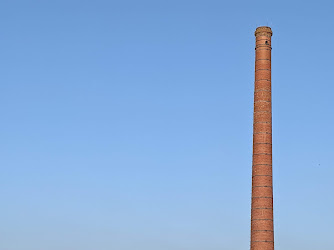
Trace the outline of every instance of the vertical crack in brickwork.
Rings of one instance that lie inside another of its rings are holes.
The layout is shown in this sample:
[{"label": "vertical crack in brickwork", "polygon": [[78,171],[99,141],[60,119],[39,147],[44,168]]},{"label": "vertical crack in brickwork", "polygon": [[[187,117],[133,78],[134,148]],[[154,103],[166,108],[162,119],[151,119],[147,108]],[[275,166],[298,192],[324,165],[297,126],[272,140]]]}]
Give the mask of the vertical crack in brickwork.
[{"label": "vertical crack in brickwork", "polygon": [[251,237],[250,250],[274,250],[273,204],[272,175],[272,118],[271,95],[271,40],[272,32],[271,28],[263,26],[256,29],[255,34],[256,39],[255,58],[255,77],[254,100],[253,140],[252,189],[251,214]]}]

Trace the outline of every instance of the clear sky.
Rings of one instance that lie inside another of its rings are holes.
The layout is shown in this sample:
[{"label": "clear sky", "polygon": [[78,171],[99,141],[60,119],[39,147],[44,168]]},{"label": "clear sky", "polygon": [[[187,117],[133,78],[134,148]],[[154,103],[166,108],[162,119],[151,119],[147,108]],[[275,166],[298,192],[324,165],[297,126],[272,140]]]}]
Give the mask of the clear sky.
[{"label": "clear sky", "polygon": [[249,248],[254,62],[255,28],[266,24],[272,27],[273,126],[275,237],[277,250],[334,250],[334,181],[334,132],[333,99],[334,18],[332,1],[270,1],[156,0],[152,1],[72,0],[2,0],[0,6],[1,62],[0,87],[0,199],[0,250],[243,250]]}]

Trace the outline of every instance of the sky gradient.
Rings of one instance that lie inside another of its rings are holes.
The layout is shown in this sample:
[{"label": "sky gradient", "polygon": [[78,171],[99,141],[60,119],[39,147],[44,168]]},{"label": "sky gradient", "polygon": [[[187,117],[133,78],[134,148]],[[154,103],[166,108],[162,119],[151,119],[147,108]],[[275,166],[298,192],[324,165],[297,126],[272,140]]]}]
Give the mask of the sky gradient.
[{"label": "sky gradient", "polygon": [[275,236],[276,250],[334,250],[334,181],[334,136],[333,95],[334,21],[332,1],[217,1],[209,0],[129,1],[77,0],[36,1],[2,0],[0,6],[1,53],[0,96],[0,189],[1,205],[0,222],[0,250],[243,250],[249,248],[250,226],[252,131],[255,41],[254,32],[257,26],[268,25],[273,29],[272,46],[273,150]]}]

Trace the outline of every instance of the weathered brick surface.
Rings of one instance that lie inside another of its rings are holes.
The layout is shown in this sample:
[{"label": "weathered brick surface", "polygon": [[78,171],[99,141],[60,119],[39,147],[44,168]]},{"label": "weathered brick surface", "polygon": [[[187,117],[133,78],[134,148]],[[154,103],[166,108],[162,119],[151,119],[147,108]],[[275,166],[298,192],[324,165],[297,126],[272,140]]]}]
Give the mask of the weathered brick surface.
[{"label": "weathered brick surface", "polygon": [[[265,164],[269,165],[270,164],[271,166],[272,162],[272,155],[266,154],[253,154],[253,166],[259,164]],[[256,147],[256,144],[253,146]]]},{"label": "weathered brick surface", "polygon": [[[254,165],[253,168],[252,174],[255,175],[272,175],[272,169],[271,165]],[[261,183],[264,185],[268,185],[268,183]],[[256,184],[257,186],[257,183]]]},{"label": "weathered brick surface", "polygon": [[[255,186],[265,186],[269,184],[267,183],[272,183],[272,178],[271,171],[269,175],[254,175],[254,172],[253,174],[252,181],[252,185]],[[270,168],[272,167],[267,167]]]},{"label": "weathered brick surface", "polygon": [[252,217],[251,215],[252,220],[261,220],[259,219],[267,220],[268,217],[273,217],[273,211],[270,209],[253,209],[252,212]]},{"label": "weathered brick surface", "polygon": [[271,82],[266,80],[258,80],[255,84],[255,88],[257,89],[270,90],[271,88]]},{"label": "weathered brick surface", "polygon": [[255,66],[255,71],[260,70],[264,70],[262,69],[269,70],[271,69],[271,65],[269,60],[257,60]]},{"label": "weathered brick surface", "polygon": [[260,242],[252,241],[251,244],[251,249],[258,250],[274,250],[274,242],[269,241],[267,242]]},{"label": "weathered brick surface", "polygon": [[253,129],[254,133],[265,132],[271,133],[272,131],[272,127],[270,123],[257,123],[256,125],[255,123]]},{"label": "weathered brick surface", "polygon": [[252,220],[253,222],[251,230],[254,231],[271,231],[273,227],[273,222],[272,220],[254,219]]},{"label": "weathered brick surface", "polygon": [[256,52],[256,57],[257,61],[264,59],[271,59],[271,50],[269,49],[264,49],[260,48],[262,49],[257,49]]},{"label": "weathered brick surface", "polygon": [[261,89],[256,88],[254,96],[255,96],[255,100],[257,101],[261,100],[262,101],[271,101],[271,91],[265,91]]},{"label": "weathered brick surface", "polygon": [[255,241],[273,241],[273,235],[271,230],[266,231],[262,231],[252,230],[252,239]]},{"label": "weathered brick surface", "polygon": [[[256,154],[261,153],[265,153],[270,154],[272,151],[272,145],[270,144],[260,144],[256,146],[253,151],[255,155]],[[271,137],[271,134],[269,134],[268,133],[267,138],[264,139],[264,141],[270,141]]]},{"label": "weathered brick surface", "polygon": [[[272,197],[266,197],[262,196],[264,197],[253,197],[252,200],[252,204],[253,208],[273,208],[273,202]],[[252,220],[252,224],[254,223]],[[270,219],[269,217],[268,219]]]},{"label": "weathered brick surface", "polygon": [[253,138],[253,155],[252,180],[251,238],[251,250],[274,250],[273,201],[272,176],[272,133],[271,94],[271,40],[272,32],[269,27],[258,27],[255,32],[256,39],[255,74],[254,103]]},{"label": "weathered brick surface", "polygon": [[254,112],[254,121],[259,122],[271,122],[271,112],[269,111],[266,112],[262,111],[256,111],[258,112]]},{"label": "weathered brick surface", "polygon": [[268,197],[272,196],[273,191],[271,186],[266,186],[260,185],[262,186],[253,186],[252,190],[253,196],[257,197],[262,196]]},{"label": "weathered brick surface", "polygon": [[258,78],[261,79],[271,79],[271,74],[270,70],[266,69],[259,69],[254,72],[256,73]]},{"label": "weathered brick surface", "polygon": [[[263,111],[271,111],[271,103],[269,102],[257,102],[255,103],[254,104],[254,112]],[[270,89],[270,87],[266,87],[269,89]]]}]

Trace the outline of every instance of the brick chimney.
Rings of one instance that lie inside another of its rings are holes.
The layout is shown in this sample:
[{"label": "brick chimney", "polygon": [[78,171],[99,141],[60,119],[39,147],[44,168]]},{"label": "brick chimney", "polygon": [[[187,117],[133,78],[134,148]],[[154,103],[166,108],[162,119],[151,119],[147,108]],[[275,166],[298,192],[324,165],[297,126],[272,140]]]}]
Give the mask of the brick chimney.
[{"label": "brick chimney", "polygon": [[253,139],[253,153],[252,176],[252,191],[251,214],[251,250],[274,250],[274,244],[273,209],[272,166],[272,119],[271,96],[271,41],[272,31],[270,27],[261,26],[257,28],[255,32],[256,41],[255,56],[255,78],[254,101]]}]

